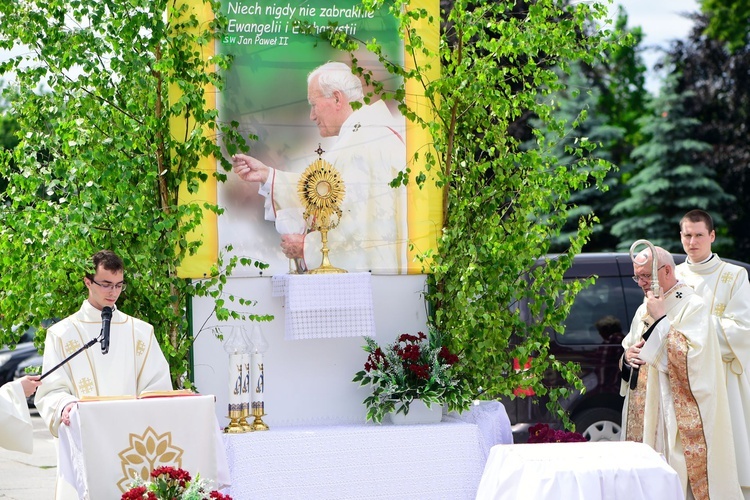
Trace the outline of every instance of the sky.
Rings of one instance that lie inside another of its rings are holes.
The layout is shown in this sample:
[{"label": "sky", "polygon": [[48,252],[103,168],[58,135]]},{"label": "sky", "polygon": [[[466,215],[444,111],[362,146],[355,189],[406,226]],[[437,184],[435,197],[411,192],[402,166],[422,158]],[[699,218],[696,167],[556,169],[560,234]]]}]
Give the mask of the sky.
[{"label": "sky", "polygon": [[[667,48],[671,40],[687,38],[693,24],[691,20],[684,18],[679,14],[687,12],[698,12],[700,3],[696,0],[615,0],[613,6],[610,7],[610,17],[615,20],[617,12],[617,5],[622,5],[627,13],[629,27],[641,26],[645,36],[642,47],[660,46]],[[644,61],[649,71],[646,84],[647,89],[655,94],[659,91],[660,81],[658,75],[653,72],[653,67],[660,56],[659,50],[649,49],[642,53]]]}]

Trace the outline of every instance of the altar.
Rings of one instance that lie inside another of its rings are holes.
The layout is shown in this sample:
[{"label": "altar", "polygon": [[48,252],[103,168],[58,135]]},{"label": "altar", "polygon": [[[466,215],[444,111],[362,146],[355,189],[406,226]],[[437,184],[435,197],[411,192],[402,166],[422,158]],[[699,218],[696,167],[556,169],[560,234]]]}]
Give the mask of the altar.
[{"label": "altar", "polygon": [[[423,296],[425,275],[338,277],[338,281],[357,280],[337,289],[316,288],[315,294],[306,294],[305,304],[320,300],[317,311],[299,307],[300,302],[290,295],[304,278],[257,278],[229,281],[226,292],[258,297],[258,308],[275,316],[273,322],[261,324],[267,345],[264,355],[264,421],[271,430],[223,435],[231,480],[230,495],[236,500],[248,499],[311,498],[331,499],[426,498],[473,499],[492,445],[513,443],[509,419],[501,403],[494,401],[481,402],[462,414],[445,414],[440,424],[396,426],[387,421],[380,425],[366,422],[363,401],[372,391],[351,380],[367,361],[363,336],[375,336],[378,343],[387,344],[403,333],[428,332]],[[228,380],[227,355],[220,340],[206,333],[195,338],[196,385],[201,392],[217,395],[217,417],[222,425],[227,425]],[[195,324],[202,324],[211,312],[212,302],[196,301],[193,311]],[[338,293],[339,298],[318,299]],[[321,280],[307,280],[312,285]]]},{"label": "altar", "polygon": [[512,434],[505,409],[499,402],[482,402],[463,414],[444,415],[441,423],[429,425],[405,425],[381,424],[277,427],[269,431],[223,436],[232,483],[230,493],[235,500],[254,499],[389,499],[398,498],[421,499],[474,499],[489,451],[495,444],[512,443]]}]

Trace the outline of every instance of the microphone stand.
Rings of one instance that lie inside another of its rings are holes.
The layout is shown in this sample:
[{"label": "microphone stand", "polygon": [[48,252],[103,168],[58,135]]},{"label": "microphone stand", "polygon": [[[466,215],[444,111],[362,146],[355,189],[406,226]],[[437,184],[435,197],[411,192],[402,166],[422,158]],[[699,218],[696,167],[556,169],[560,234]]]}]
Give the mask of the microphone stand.
[{"label": "microphone stand", "polygon": [[90,340],[84,345],[76,351],[52,368],[47,372],[41,376],[39,380],[41,380],[68,362],[73,358],[85,350],[89,348],[98,342],[101,342],[103,339],[103,328],[99,336]]}]

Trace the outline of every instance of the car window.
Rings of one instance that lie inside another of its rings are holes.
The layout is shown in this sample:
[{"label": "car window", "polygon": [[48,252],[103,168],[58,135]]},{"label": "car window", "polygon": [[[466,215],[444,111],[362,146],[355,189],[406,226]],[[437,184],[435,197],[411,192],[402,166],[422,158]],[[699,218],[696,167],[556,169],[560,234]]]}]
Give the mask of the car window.
[{"label": "car window", "polygon": [[578,293],[573,304],[569,315],[566,321],[566,329],[564,334],[556,333],[556,339],[558,343],[563,345],[582,344],[620,344],[624,336],[623,329],[627,330],[627,314],[623,292],[622,283],[619,277],[606,277],[597,279],[595,283]]},{"label": "car window", "polygon": [[[628,313],[628,317],[630,321],[635,315],[636,311],[644,301],[644,294],[640,287],[639,287],[633,283],[625,283],[625,297]],[[630,323],[627,323],[627,329],[629,330]],[[629,286],[634,285],[636,286]]]}]

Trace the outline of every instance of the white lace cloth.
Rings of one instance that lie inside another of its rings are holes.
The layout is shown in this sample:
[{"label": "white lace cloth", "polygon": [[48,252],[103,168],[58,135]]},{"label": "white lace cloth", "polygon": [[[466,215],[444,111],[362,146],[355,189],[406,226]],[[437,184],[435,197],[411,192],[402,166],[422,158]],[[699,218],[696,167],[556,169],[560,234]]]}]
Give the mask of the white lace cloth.
[{"label": "white lace cloth", "polygon": [[526,444],[492,447],[477,493],[476,500],[510,500],[523,499],[546,500],[573,499],[600,500],[680,500],[684,498],[679,477],[662,456],[645,444],[632,442],[552,443]]},{"label": "white lace cloth", "polygon": [[504,407],[500,402],[494,401],[476,401],[469,411],[460,414],[452,412],[443,417],[443,421],[454,419],[468,423],[476,424],[481,432],[480,444],[482,445],[483,454],[485,459],[488,457],[492,447],[497,444],[513,444],[513,436],[509,418]]},{"label": "white lace cloth", "polygon": [[273,277],[273,296],[285,296],[285,336],[286,340],[375,336],[375,329],[371,277],[370,273],[344,273],[342,274],[323,274],[281,275]]},{"label": "white lace cloth", "polygon": [[[224,436],[232,483],[230,495],[236,500],[253,499],[353,499],[357,500],[380,499],[473,499],[486,461],[485,450],[503,441],[485,442],[488,436],[511,436],[504,408],[499,404],[476,407],[460,416],[444,416],[442,423],[430,425],[353,425],[276,427],[268,431]],[[474,416],[478,423],[468,423]]]}]

